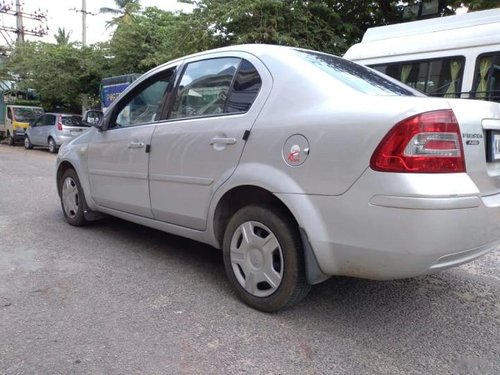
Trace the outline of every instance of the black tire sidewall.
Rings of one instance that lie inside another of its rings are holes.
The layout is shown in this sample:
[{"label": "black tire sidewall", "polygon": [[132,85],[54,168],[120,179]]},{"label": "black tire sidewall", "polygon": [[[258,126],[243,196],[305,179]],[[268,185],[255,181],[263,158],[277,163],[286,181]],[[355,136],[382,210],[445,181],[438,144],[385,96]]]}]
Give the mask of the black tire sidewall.
[{"label": "black tire sidewall", "polygon": [[[29,137],[30,136],[26,136],[25,138],[25,142],[24,145],[26,149],[32,149],[33,146]],[[26,142],[27,139],[27,144]]]},{"label": "black tire sidewall", "polygon": [[[48,148],[50,153],[56,153],[57,151],[57,147],[54,140],[52,139],[54,138],[49,138],[48,143]],[[53,145],[52,151],[51,148],[51,142]]]},{"label": "black tire sidewall", "polygon": [[[223,244],[223,254],[225,270],[230,281],[243,301],[250,306],[264,312],[274,312],[294,304],[304,297],[310,286],[306,283],[302,246],[298,231],[287,213],[279,207],[269,205],[255,206],[245,207],[236,212],[229,222],[225,232]],[[277,290],[271,295],[267,297],[257,297],[250,294],[241,286],[236,277],[232,268],[230,253],[231,240],[236,229],[246,221],[254,221],[262,223],[271,230],[276,237],[281,248],[283,256],[283,275],[281,283]]]},{"label": "black tire sidewall", "polygon": [[[84,194],[80,182],[76,173],[73,169],[67,169],[64,173],[60,181],[61,181],[59,188],[61,200],[61,207],[65,218],[68,223],[74,226],[81,226],[87,223],[85,217],[84,212],[87,206]],[[79,202],[77,215],[72,218],[67,215],[64,206],[62,195],[62,188],[67,177],[72,178],[76,185],[78,190]]]}]

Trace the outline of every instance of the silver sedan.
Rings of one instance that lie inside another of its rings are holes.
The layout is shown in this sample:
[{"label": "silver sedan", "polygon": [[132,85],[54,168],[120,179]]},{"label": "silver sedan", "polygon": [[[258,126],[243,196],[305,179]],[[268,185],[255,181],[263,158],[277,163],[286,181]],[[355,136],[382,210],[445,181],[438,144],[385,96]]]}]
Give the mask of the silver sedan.
[{"label": "silver sedan", "polygon": [[263,311],[276,311],[299,302],[312,286],[336,274],[382,280],[427,274],[468,262],[498,247],[500,238],[500,105],[495,103],[426,97],[398,82],[369,69],[331,55],[295,48],[261,45],[239,45],[189,56],[161,65],[141,77],[124,92],[104,114],[104,118],[89,131],[60,148],[57,164],[57,184],[66,221],[78,227],[104,213],[222,248],[227,276],[244,303]]}]

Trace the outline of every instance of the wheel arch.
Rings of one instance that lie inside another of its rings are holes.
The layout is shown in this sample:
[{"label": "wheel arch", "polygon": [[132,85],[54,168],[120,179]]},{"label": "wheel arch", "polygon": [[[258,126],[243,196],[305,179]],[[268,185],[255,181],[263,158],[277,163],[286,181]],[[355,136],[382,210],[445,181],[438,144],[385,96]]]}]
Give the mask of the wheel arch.
[{"label": "wheel arch", "polygon": [[240,209],[248,205],[257,204],[275,205],[280,207],[288,214],[299,234],[302,242],[303,248],[307,279],[310,284],[317,284],[331,277],[324,274],[319,265],[313,249],[308,239],[307,230],[300,224],[301,220],[294,213],[287,203],[275,194],[268,190],[262,187],[254,185],[240,185],[231,188],[224,193],[218,201],[213,214],[213,233],[216,245],[220,248],[222,247],[225,230],[232,216]]},{"label": "wheel arch", "polygon": [[213,216],[213,229],[215,238],[220,245],[222,244],[225,230],[230,219],[237,211],[243,207],[254,204],[269,204],[278,205],[287,211],[290,216],[290,218],[294,220],[294,224],[298,225],[297,221],[290,210],[275,194],[264,188],[254,185],[241,185],[232,188],[225,192],[218,201]]},{"label": "wheel arch", "polygon": [[68,161],[62,161],[59,165],[57,170],[56,173],[56,178],[57,190],[60,198],[61,194],[61,180],[65,172],[69,169],[73,169],[78,174],[75,167]]}]

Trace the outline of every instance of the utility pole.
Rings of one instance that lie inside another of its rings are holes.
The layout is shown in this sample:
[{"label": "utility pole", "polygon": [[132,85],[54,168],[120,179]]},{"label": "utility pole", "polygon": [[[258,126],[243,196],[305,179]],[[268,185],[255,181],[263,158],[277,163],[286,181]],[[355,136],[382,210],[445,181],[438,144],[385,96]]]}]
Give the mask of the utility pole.
[{"label": "utility pole", "polygon": [[[16,0],[15,5],[15,9],[13,9],[13,3],[6,0],[0,0],[0,13],[16,17],[16,27],[5,26],[4,23],[0,24],[0,32],[11,48],[11,44],[2,32],[13,33],[17,34],[16,41],[19,42],[24,42],[26,35],[41,37],[48,33],[47,20],[47,12],[43,12],[40,8],[36,11],[29,13],[23,11],[21,0]],[[28,19],[37,22],[37,26],[31,29],[26,29],[24,25],[24,19]]]},{"label": "utility pole", "polygon": [[86,0],[82,0],[82,45],[85,46],[86,44],[86,17],[87,13],[86,6]]},{"label": "utility pole", "polygon": [[24,42],[24,34],[23,19],[23,15],[21,9],[21,5],[20,0],[16,0],[16,24],[18,32],[17,35],[17,43]]},{"label": "utility pole", "polygon": [[[86,2],[86,0],[82,0],[82,4],[81,9],[71,8],[70,10],[77,12],[81,12],[82,14],[82,46],[85,46],[87,42],[86,37],[86,19],[87,15],[96,15],[99,13],[94,13],[87,11]],[[88,98],[86,94],[82,94],[81,96],[82,100],[82,116],[88,108]]]},{"label": "utility pole", "polygon": [[94,13],[87,10],[86,4],[86,0],[82,0],[82,4],[81,9],[74,8],[70,8],[69,10],[74,11],[78,13],[82,13],[82,44],[84,47],[87,43],[86,36],[86,31],[87,27],[86,24],[86,19],[87,15],[91,15],[94,16],[98,14],[99,13]]}]

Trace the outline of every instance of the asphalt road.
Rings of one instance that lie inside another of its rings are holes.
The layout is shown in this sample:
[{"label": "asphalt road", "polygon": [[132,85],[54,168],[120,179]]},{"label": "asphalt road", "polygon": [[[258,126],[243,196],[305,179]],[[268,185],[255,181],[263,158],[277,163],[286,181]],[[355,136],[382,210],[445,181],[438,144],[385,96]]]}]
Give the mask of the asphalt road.
[{"label": "asphalt road", "polygon": [[252,310],[238,301],[226,280],[221,253],[208,246],[116,219],[109,218],[84,228],[71,227],[64,222],[55,186],[55,156],[44,150],[27,150],[0,145],[0,374],[368,374],[500,374],[500,249],[470,264],[431,276],[388,282],[378,282],[346,278],[334,278],[314,287],[308,297],[296,307],[281,313],[268,315]]}]

